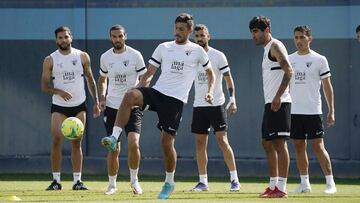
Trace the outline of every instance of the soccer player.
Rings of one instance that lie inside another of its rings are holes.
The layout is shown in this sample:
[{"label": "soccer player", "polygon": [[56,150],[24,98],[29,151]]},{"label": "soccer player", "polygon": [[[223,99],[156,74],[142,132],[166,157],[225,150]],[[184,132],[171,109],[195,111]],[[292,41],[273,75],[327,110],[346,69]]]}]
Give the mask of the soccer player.
[{"label": "soccer player", "polygon": [[207,154],[207,146],[210,127],[214,129],[215,136],[218,144],[223,154],[225,162],[230,172],[230,178],[231,184],[230,191],[239,191],[240,187],[236,167],[234,155],[233,151],[228,141],[227,134],[227,120],[226,111],[224,105],[225,99],[222,86],[222,79],[225,79],[230,97],[229,102],[226,109],[228,110],[230,114],[234,114],[237,110],[235,98],[235,89],[229,66],[225,55],[220,51],[209,46],[210,35],[207,26],[202,24],[197,24],[194,29],[194,41],[205,49],[208,55],[215,74],[214,99],[212,105],[205,101],[203,97],[206,94],[208,81],[207,80],[206,74],[202,67],[198,68],[197,77],[195,77],[195,97],[192,124],[192,131],[196,136],[196,154],[199,177],[199,183],[191,191],[208,191],[207,163],[208,159]]},{"label": "soccer player", "polygon": [[[144,109],[148,109],[157,112],[159,120],[157,127],[161,130],[160,140],[164,155],[164,161],[166,172],[165,182],[158,196],[159,199],[168,199],[174,189],[174,177],[177,155],[174,146],[176,133],[182,116],[183,104],[187,102],[189,92],[196,75],[198,65],[202,65],[208,77],[208,90],[203,96],[206,101],[211,103],[213,99],[214,74],[211,68],[208,56],[202,47],[189,41],[189,37],[193,30],[193,17],[189,14],[183,13],[175,18],[175,40],[162,43],[156,48],[149,61],[149,65],[147,71],[143,76],[138,84],[138,88],[128,91],[125,95],[118,111],[112,135],[103,139],[103,144],[108,148],[116,148],[115,142],[128,122],[130,113],[133,106],[139,106]],[[156,83],[153,87],[147,87],[156,71],[161,65],[161,73]]]},{"label": "soccer player", "polygon": [[[104,123],[108,137],[112,134],[117,111],[126,92],[128,90],[134,87],[138,84],[140,76],[146,72],[146,70],[143,58],[140,52],[125,44],[127,37],[127,35],[124,27],[120,25],[115,25],[110,28],[109,34],[113,47],[101,55],[100,62],[100,76],[98,82],[100,102],[100,107],[103,112],[104,110]],[[143,114],[138,106],[132,109],[129,122],[125,127],[125,130],[128,142],[128,165],[130,172],[130,184],[134,194],[142,194],[142,189],[138,181],[138,174],[140,159],[139,140],[141,129],[141,119]],[[119,169],[120,137],[117,140],[117,148],[109,148],[107,159],[109,183],[109,185],[105,194],[110,195],[114,194],[116,191],[116,185],[117,173]]]},{"label": "soccer player", "polygon": [[289,58],[295,73],[292,82],[290,91],[292,99],[291,120],[291,138],[293,139],[296,153],[297,165],[300,174],[301,182],[294,192],[301,193],[311,192],[308,169],[309,163],[306,149],[308,140],[312,143],[313,149],[319,162],[326,179],[326,186],[325,193],[332,194],[336,192],[336,188],[333,176],[330,158],[323,141],[324,133],[322,119],[322,104],[320,91],[321,83],[326,100],[328,109],[327,120],[327,126],[332,127],[335,122],[334,95],[330,77],[331,75],[327,59],[310,48],[312,40],[312,35],[309,26],[305,25],[301,25],[294,28],[294,41],[297,51],[290,55]]},{"label": "soccer player", "polygon": [[357,39],[360,44],[360,25],[358,25],[356,29]]},{"label": "soccer player", "polygon": [[262,64],[263,90],[264,90],[265,106],[262,125],[262,144],[266,154],[268,162],[270,174],[270,180],[269,187],[259,196],[263,198],[280,198],[287,197],[286,186],[289,164],[289,156],[287,144],[287,140],[290,135],[291,107],[291,98],[289,92],[289,84],[293,71],[288,58],[288,54],[285,46],[278,40],[272,37],[271,31],[270,18],[263,16],[254,16],[248,25],[256,45],[260,45],[264,47],[264,52]]},{"label": "soccer player", "polygon": [[[69,27],[61,26],[55,30],[56,43],[58,47],[56,51],[52,53],[44,59],[41,83],[42,92],[52,95],[51,118],[51,132],[52,136],[51,155],[51,161],[53,177],[53,181],[46,190],[61,190],[62,188],[60,181],[60,174],[62,154],[62,144],[64,138],[61,133],[61,123],[68,117],[78,117],[85,125],[86,113],[86,107],[85,103],[86,97],[85,92],[84,75],[87,82],[88,89],[93,99],[93,117],[95,118],[100,115],[98,96],[95,80],[94,80],[90,64],[90,58],[87,53],[72,47],[72,35]],[[74,184],[72,190],[88,190],[81,180],[82,163],[83,157],[81,145],[82,138],[71,142],[71,156],[73,171]]]}]

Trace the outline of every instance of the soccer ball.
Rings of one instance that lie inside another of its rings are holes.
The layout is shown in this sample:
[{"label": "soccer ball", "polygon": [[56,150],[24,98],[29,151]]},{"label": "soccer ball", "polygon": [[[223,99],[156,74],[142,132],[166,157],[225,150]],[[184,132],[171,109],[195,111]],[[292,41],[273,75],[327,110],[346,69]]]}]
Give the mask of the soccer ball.
[{"label": "soccer ball", "polygon": [[68,117],[68,118],[64,120],[61,126],[61,131],[65,138],[70,139],[68,140],[72,141],[76,140],[82,137],[84,130],[84,126],[81,120],[75,117]]}]

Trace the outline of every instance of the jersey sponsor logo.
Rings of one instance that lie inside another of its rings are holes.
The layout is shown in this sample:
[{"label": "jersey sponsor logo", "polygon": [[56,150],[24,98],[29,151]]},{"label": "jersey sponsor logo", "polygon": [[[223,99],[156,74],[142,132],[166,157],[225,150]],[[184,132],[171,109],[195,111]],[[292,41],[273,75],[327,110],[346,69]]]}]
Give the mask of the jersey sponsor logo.
[{"label": "jersey sponsor logo", "polygon": [[62,73],[63,78],[62,76],[64,83],[64,84],[73,83],[75,79],[75,75],[74,71],[65,71],[63,72]]},{"label": "jersey sponsor logo", "polygon": [[115,85],[118,85],[122,86],[126,85],[126,83],[127,79],[126,74],[122,74],[118,73],[115,75],[114,82],[115,80]]},{"label": "jersey sponsor logo", "polygon": [[183,60],[182,62],[177,61],[173,61],[171,65],[171,72],[174,73],[183,74],[182,72],[184,68],[184,64]]},{"label": "jersey sponsor logo", "polygon": [[192,52],[192,50],[186,50],[185,53],[188,57]]},{"label": "jersey sponsor logo", "polygon": [[295,71],[295,84],[305,84],[306,82],[305,83],[306,77],[306,73],[304,70],[303,72],[299,71]]},{"label": "jersey sponsor logo", "polygon": [[312,64],[312,62],[306,62],[306,67],[309,68]]},{"label": "jersey sponsor logo", "polygon": [[123,64],[126,68],[128,66],[129,62],[129,60],[125,60],[124,62],[123,60]]},{"label": "jersey sponsor logo", "polygon": [[201,84],[207,84],[207,76],[205,72],[198,72],[198,78],[197,76],[198,80],[198,83]]},{"label": "jersey sponsor logo", "polygon": [[73,65],[75,66],[78,62],[78,60],[77,59],[73,59],[72,62]]}]

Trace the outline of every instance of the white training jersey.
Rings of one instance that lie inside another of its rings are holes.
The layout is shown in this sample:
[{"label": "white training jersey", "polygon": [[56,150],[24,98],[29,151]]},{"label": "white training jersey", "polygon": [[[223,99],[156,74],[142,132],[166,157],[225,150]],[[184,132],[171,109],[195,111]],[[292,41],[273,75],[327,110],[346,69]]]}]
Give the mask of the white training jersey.
[{"label": "white training jersey", "polygon": [[189,41],[183,45],[176,44],[175,41],[169,41],[161,44],[156,48],[149,62],[156,67],[161,67],[161,73],[156,83],[153,88],[165,95],[178,99],[185,103],[187,103],[189,92],[196,75],[198,66],[201,65],[205,69],[210,68],[210,62],[208,56],[205,51],[202,47],[194,43]]},{"label": "white training jersey", "polygon": [[[284,72],[281,67],[279,63],[275,59],[271,57],[270,50],[271,47],[274,42],[277,42],[284,46],[279,40],[272,38],[270,42],[264,47],[264,52],[262,64],[263,85],[265,104],[268,103],[272,103],[273,100],[279,88],[283,78],[284,74]],[[280,99],[281,99],[282,104],[284,102],[291,103],[291,98],[289,92],[289,87],[287,87]]]},{"label": "white training jersey", "polygon": [[208,82],[206,73],[202,66],[198,67],[197,75],[194,82],[195,84],[195,94],[194,107],[203,106],[219,106],[224,104],[225,100],[222,84],[223,78],[223,73],[230,71],[230,70],[226,56],[222,52],[211,47],[208,47],[207,53],[211,63],[211,67],[212,67],[215,74],[215,79],[213,98],[214,96],[213,104],[209,104],[209,103],[205,101],[205,96],[208,91]]},{"label": "white training jersey", "polygon": [[128,46],[125,46],[125,52],[118,54],[113,52],[113,47],[101,55],[100,60],[100,75],[108,77],[108,84],[106,100],[106,106],[111,108],[118,109],[127,90],[134,87],[138,84],[140,75],[145,74],[146,70],[143,58],[140,52]]},{"label": "white training jersey", "polygon": [[330,70],[327,59],[323,56],[312,50],[310,50],[310,53],[305,55],[300,55],[296,52],[289,56],[290,61],[294,70],[294,74],[291,83],[290,88],[290,92],[292,99],[292,103],[291,114],[305,114],[307,115],[322,114],[322,106],[320,90],[321,84],[321,80],[327,78],[331,76]]},{"label": "white training jersey", "polygon": [[71,47],[71,52],[66,55],[61,54],[58,50],[50,54],[53,61],[52,75],[53,83],[54,88],[63,90],[69,92],[72,96],[71,100],[66,101],[60,96],[55,93],[52,97],[52,103],[59,106],[68,107],[72,107],[77,106],[83,103],[86,99],[84,79],[84,73],[81,58],[82,51]]}]

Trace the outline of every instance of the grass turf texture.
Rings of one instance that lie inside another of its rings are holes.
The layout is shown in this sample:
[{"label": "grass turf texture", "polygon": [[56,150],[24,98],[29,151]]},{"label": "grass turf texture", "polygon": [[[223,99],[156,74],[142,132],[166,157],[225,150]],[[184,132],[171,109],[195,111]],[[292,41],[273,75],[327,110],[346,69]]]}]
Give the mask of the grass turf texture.
[{"label": "grass turf texture", "polygon": [[[144,194],[139,196],[134,196],[131,192],[128,177],[120,176],[117,183],[118,190],[116,194],[109,196],[103,194],[107,186],[107,176],[84,176],[83,181],[89,189],[88,191],[72,191],[72,175],[62,175],[62,182],[63,190],[59,191],[45,191],[45,188],[50,184],[51,175],[26,174],[27,175],[11,174],[0,174],[0,202],[5,202],[12,196],[16,196],[20,198],[22,202],[112,202],[117,201],[134,202],[160,202],[156,198],[163,184],[163,177],[155,177],[141,176],[140,179]],[[262,199],[257,197],[267,186],[267,178],[240,178],[242,186],[240,192],[229,192],[230,184],[228,178],[209,178],[209,185],[210,191],[197,193],[190,192],[188,191],[196,185],[198,177],[175,177],[175,190],[168,201],[173,202],[271,202],[313,202],[320,203],[343,202],[360,202],[360,179],[336,179],[337,188],[338,192],[333,195],[327,195],[323,193],[325,186],[325,179],[311,179],[312,188],[313,192],[309,194],[297,194],[289,193],[289,198],[285,199]],[[299,179],[289,179],[287,188],[290,191],[296,187],[298,183]]]}]

